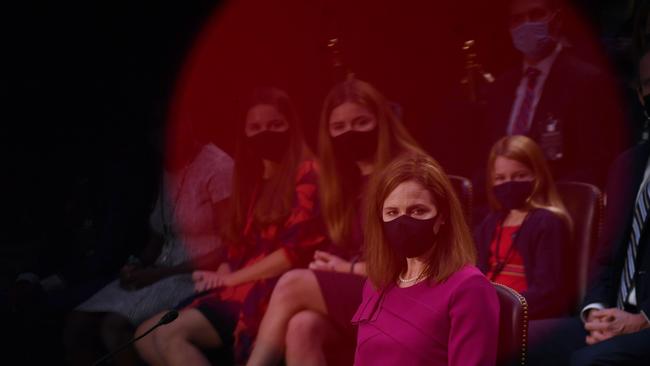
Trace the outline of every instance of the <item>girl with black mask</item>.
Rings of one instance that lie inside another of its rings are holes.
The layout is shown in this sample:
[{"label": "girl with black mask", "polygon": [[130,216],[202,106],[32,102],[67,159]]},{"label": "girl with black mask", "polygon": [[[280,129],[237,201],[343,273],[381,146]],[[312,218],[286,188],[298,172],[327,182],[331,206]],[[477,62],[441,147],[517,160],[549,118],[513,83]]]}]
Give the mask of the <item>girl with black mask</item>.
[{"label": "girl with black mask", "polygon": [[560,198],[540,148],[533,140],[525,136],[517,135],[502,138],[492,147],[487,164],[487,188],[488,200],[493,211],[478,228],[476,238],[479,253],[478,266],[491,280],[508,286],[521,293],[529,302],[529,315],[532,319],[565,316],[573,299],[570,293],[574,290],[568,284],[574,280],[567,270],[567,259],[570,252],[571,220]]}]

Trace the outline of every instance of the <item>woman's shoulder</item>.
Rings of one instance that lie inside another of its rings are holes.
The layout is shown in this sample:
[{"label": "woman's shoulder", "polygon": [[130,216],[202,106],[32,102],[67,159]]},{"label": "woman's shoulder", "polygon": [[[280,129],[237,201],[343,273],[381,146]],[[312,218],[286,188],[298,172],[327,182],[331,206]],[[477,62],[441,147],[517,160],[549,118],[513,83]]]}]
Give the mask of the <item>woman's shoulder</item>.
[{"label": "woman's shoulder", "polygon": [[443,289],[449,292],[454,292],[458,288],[466,286],[467,284],[474,283],[490,285],[490,282],[476,266],[472,264],[466,264],[455,272],[445,280],[436,284],[431,283],[430,287]]},{"label": "woman's shoulder", "polygon": [[482,303],[488,301],[494,301],[496,298],[496,291],[493,284],[482,274],[478,268],[473,265],[466,265],[455,273],[449,280],[453,281],[450,291],[450,301],[453,303],[464,302],[475,302]]},{"label": "woman's shoulder", "polygon": [[490,283],[487,279],[483,274],[476,266],[471,264],[467,264],[455,272],[450,278],[458,282],[463,282],[469,280],[473,280],[477,279],[481,281],[485,281],[486,283]]},{"label": "woman's shoulder", "polygon": [[503,213],[496,211],[492,211],[494,212],[491,212],[481,220],[481,222],[474,228],[479,232],[481,232],[487,229],[493,229],[498,221],[504,217]]},{"label": "woman's shoulder", "polygon": [[547,208],[534,208],[530,213],[530,217],[526,221],[529,223],[534,223],[538,226],[543,228],[546,227],[560,227],[564,228],[568,225],[560,214],[551,210]]}]

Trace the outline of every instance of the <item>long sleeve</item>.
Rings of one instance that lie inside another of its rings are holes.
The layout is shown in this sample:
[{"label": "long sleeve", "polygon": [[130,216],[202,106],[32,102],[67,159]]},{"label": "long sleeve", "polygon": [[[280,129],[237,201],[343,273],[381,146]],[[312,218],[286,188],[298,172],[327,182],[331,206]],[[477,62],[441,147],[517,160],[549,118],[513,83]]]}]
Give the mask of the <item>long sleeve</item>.
[{"label": "long sleeve", "polygon": [[636,195],[643,176],[647,159],[639,159],[638,156],[647,157],[647,145],[639,145],[620,156],[612,166],[608,180],[606,192],[607,202],[605,213],[603,234],[598,249],[596,265],[596,278],[586,295],[584,305],[592,303],[601,303],[607,306],[615,306],[618,287],[629,233]]},{"label": "long sleeve", "polygon": [[300,167],[296,184],[296,190],[293,208],[281,231],[278,239],[282,248],[293,267],[304,267],[312,260],[314,251],[324,245],[327,239],[325,227],[321,214],[317,183],[317,176],[313,161],[307,161]]},{"label": "long sleeve", "polygon": [[448,348],[448,366],[494,366],[496,361],[499,315],[499,304],[495,289],[484,276],[475,275],[468,278],[454,290],[449,305],[451,321]]},{"label": "long sleeve", "polygon": [[485,274],[489,269],[490,241],[491,241],[499,219],[500,214],[492,213],[486,217],[483,221],[474,231],[474,237],[478,255],[477,262],[477,267]]},{"label": "long sleeve", "polygon": [[575,277],[568,275],[566,257],[570,248],[569,243],[570,234],[567,225],[557,216],[547,211],[537,213],[544,215],[539,219],[527,224],[536,225],[526,237],[533,241],[526,244],[528,252],[525,265],[528,284],[527,290],[522,294],[527,300],[530,305],[529,314],[531,318],[536,319],[566,315],[569,309],[568,303],[571,295],[567,292],[572,288],[567,286],[567,282]]}]

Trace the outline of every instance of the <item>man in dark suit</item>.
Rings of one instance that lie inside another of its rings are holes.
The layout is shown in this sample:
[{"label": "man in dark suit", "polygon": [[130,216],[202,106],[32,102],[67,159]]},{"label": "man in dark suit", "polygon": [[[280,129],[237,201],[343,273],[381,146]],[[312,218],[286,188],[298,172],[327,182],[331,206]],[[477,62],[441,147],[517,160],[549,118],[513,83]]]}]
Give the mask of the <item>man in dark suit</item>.
[{"label": "man in dark suit", "polygon": [[526,135],[534,139],[543,150],[556,180],[576,180],[592,183],[602,187],[606,177],[606,168],[619,150],[621,121],[618,97],[612,92],[614,85],[602,70],[576,56],[572,48],[562,35],[563,11],[558,0],[512,0],[510,4],[509,29],[514,47],[522,54],[523,64],[499,76],[486,92],[486,117],[483,125],[485,142],[485,149],[504,135]]},{"label": "man in dark suit", "polygon": [[[562,365],[570,358],[572,366],[593,365],[646,365],[650,357],[650,279],[650,160],[650,142],[646,141],[624,152],[617,158],[610,171],[607,187],[607,201],[602,250],[599,257],[600,273],[586,296],[579,319],[531,322],[531,364],[545,365],[549,364]],[[639,71],[641,84],[639,91],[641,102],[649,112],[650,106],[645,106],[650,100],[650,52],[646,52],[640,63]]]}]

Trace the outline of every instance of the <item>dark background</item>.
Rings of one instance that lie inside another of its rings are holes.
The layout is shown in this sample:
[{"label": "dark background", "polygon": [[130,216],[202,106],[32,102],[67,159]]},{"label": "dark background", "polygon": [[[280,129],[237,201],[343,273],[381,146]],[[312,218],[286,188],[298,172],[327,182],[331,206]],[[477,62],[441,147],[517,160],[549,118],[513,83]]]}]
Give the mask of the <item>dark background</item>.
[{"label": "dark background", "polygon": [[2,280],[33,265],[34,255],[45,243],[54,252],[62,251],[76,239],[72,237],[55,238],[70,226],[86,229],[95,240],[110,240],[101,235],[110,235],[116,241],[125,240],[111,230],[101,233],[108,220],[120,221],[111,226],[118,230],[124,225],[141,226],[156,190],[160,159],[156,146],[161,136],[159,129],[165,123],[169,100],[186,52],[205,19],[217,5],[217,1],[66,1],[28,1],[3,2],[1,6],[2,71],[0,80],[4,137],[2,145],[4,228],[2,238]]}]

